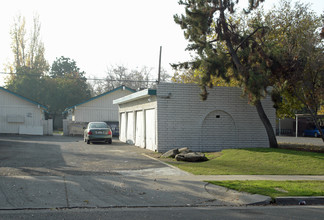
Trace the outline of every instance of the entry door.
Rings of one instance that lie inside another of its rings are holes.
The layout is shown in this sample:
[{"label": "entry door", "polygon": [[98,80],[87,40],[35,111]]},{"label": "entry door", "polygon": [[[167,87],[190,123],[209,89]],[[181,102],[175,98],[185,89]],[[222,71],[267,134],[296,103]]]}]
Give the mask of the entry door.
[{"label": "entry door", "polygon": [[143,111],[137,111],[136,114],[136,132],[135,137],[136,135],[135,141],[135,145],[140,147],[143,148],[145,147],[144,136],[144,120],[143,115],[144,115]]},{"label": "entry door", "polygon": [[133,112],[129,112],[128,114],[127,112],[127,127],[126,140],[127,138],[126,142],[130,144],[134,144],[134,114]]},{"label": "entry door", "polygon": [[154,151],[156,150],[156,124],[155,113],[155,109],[149,109],[151,110],[146,110],[145,115],[145,122],[146,130],[145,128],[146,138],[146,149],[148,149]]},{"label": "entry door", "polygon": [[126,142],[126,113],[121,113],[120,118],[121,121],[120,126],[120,139],[122,142]]}]

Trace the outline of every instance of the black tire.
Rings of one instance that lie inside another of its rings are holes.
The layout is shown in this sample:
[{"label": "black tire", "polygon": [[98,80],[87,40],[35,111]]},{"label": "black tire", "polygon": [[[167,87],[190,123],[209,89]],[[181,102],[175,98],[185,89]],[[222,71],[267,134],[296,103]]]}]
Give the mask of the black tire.
[{"label": "black tire", "polygon": [[112,139],[108,139],[108,144],[112,144]]},{"label": "black tire", "polygon": [[90,144],[90,140],[85,141],[88,143],[86,144]]}]

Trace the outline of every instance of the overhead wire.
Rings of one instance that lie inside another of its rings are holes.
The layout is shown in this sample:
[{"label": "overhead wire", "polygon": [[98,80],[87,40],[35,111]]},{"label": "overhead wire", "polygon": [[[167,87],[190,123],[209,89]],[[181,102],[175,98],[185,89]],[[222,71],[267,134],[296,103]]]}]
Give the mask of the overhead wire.
[{"label": "overhead wire", "polygon": [[[116,79],[98,78],[91,78],[83,77],[87,80],[92,81],[101,80],[108,81],[125,82],[157,82],[157,80],[136,80],[120,79]],[[40,75],[41,74],[23,73],[16,73],[0,72],[0,74],[13,74],[19,76],[19,75],[26,76],[32,76],[39,77]],[[60,76],[52,77],[53,78],[62,78],[71,79],[75,79],[75,77]],[[48,75],[43,75],[46,76],[51,77]]]}]

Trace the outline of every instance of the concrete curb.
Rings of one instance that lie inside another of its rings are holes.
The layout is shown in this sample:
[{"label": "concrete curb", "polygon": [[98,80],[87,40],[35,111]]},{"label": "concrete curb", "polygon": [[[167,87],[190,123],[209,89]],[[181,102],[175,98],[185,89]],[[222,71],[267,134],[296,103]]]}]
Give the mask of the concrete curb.
[{"label": "concrete curb", "polygon": [[277,197],[275,200],[275,204],[278,205],[324,205],[324,197],[322,196],[308,196],[310,197],[305,196],[303,197]]},{"label": "concrete curb", "polygon": [[217,200],[220,200],[224,202],[228,203],[232,205],[267,205],[271,203],[272,201],[271,197],[257,194],[250,194],[245,192],[241,192],[234,190],[229,189],[225,187],[220,186],[207,183],[205,186],[205,190],[210,194],[217,196]]}]

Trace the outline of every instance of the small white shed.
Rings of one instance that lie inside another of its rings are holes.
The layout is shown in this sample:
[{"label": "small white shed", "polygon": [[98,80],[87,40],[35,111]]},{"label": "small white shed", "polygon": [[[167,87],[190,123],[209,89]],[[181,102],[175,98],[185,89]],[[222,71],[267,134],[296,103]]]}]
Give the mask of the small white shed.
[{"label": "small white shed", "polygon": [[[144,148],[160,152],[164,152],[176,148],[187,147],[194,151],[218,151],[229,148],[264,147],[269,147],[267,134],[254,106],[249,105],[247,99],[241,97],[241,89],[232,87],[216,87],[208,90],[209,95],[206,101],[202,101],[199,95],[201,91],[199,86],[191,84],[182,84],[162,83],[158,85],[156,90],[148,89],[114,100],[114,104],[119,104],[120,130],[120,140]],[[275,130],[275,111],[270,97],[266,97],[262,102],[265,111]]]},{"label": "small white shed", "polygon": [[73,121],[79,122],[102,121],[118,121],[118,106],[113,105],[113,100],[130,94],[136,91],[125,86],[121,86],[117,88],[97,96],[83,102],[67,108],[65,112],[69,113],[67,117]]},{"label": "small white shed", "polygon": [[126,96],[135,92],[135,90],[125,86],[121,86],[112,90],[92,98],[83,102],[67,108],[63,114],[67,114],[67,120],[63,120],[63,129],[65,135],[83,135],[83,127],[89,122],[94,121],[117,122],[119,118],[118,113],[118,106],[113,105],[113,100],[122,97]]},{"label": "small white shed", "polygon": [[46,131],[50,130],[47,127],[48,125],[45,126],[45,111],[47,111],[47,107],[13,92],[6,89],[0,86],[0,133],[15,134],[22,134],[37,135],[50,134]]}]

